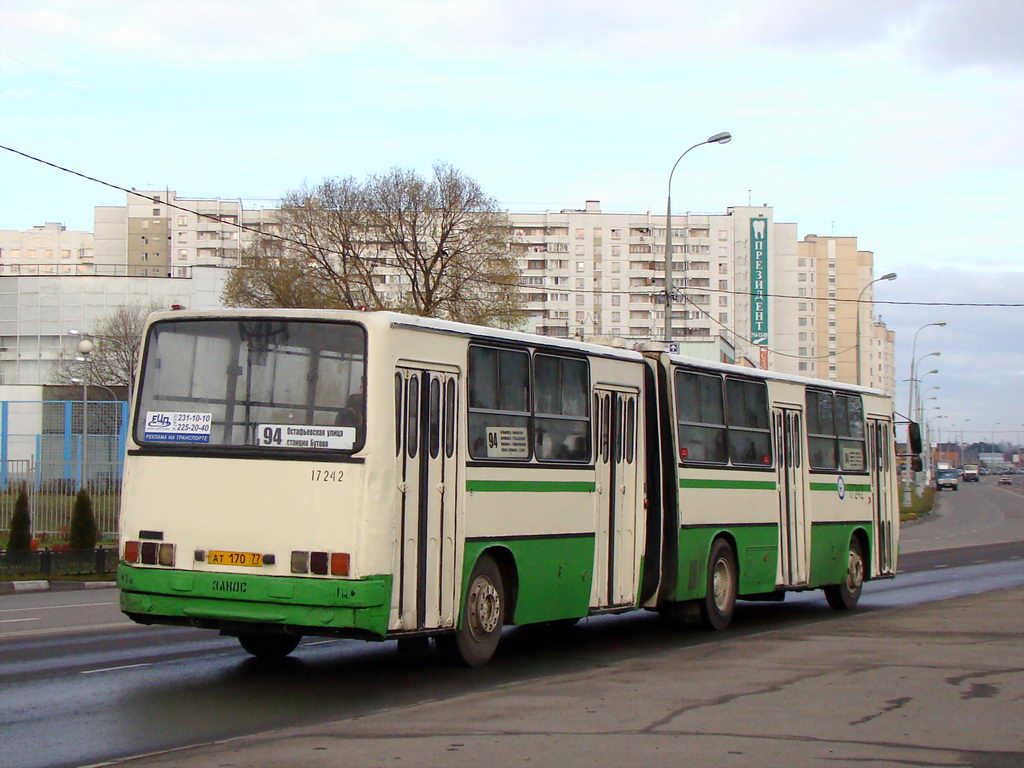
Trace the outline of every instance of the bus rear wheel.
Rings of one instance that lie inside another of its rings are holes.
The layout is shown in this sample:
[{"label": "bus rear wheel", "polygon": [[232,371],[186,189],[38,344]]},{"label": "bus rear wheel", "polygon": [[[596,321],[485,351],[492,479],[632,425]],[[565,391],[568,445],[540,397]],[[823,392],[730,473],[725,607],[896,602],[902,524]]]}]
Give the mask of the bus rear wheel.
[{"label": "bus rear wheel", "polygon": [[735,554],[727,541],[720,538],[713,543],[708,561],[706,590],[704,598],[698,602],[702,621],[706,629],[720,631],[727,628],[734,612],[738,588],[738,571]]},{"label": "bus rear wheel", "polygon": [[859,600],[863,587],[865,568],[863,551],[858,538],[851,538],[849,549],[847,572],[842,583],[835,585],[829,585],[824,588],[825,595],[829,605],[836,610],[849,610],[854,608]]},{"label": "bus rear wheel", "polygon": [[484,665],[493,657],[499,642],[505,619],[505,596],[501,571],[491,556],[483,555],[477,562],[470,577],[464,601],[460,623],[454,634],[438,637],[438,643],[446,655],[467,666],[474,667]]},{"label": "bus rear wheel", "polygon": [[301,635],[282,633],[270,633],[246,632],[238,634],[239,643],[249,653],[260,660],[269,661],[274,661],[282,659],[289,655],[297,646],[301,640]]}]

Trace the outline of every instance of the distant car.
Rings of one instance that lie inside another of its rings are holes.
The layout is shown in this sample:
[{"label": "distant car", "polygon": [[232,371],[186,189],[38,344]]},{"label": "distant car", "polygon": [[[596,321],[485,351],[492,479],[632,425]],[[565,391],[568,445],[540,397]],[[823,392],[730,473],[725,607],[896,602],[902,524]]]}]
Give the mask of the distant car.
[{"label": "distant car", "polygon": [[1004,475],[999,477],[998,481],[998,485],[1013,485],[1013,479],[1008,475]]},{"label": "distant car", "polygon": [[936,490],[940,491],[944,488],[950,489],[955,491],[959,491],[959,472],[955,469],[939,469],[936,478]]}]

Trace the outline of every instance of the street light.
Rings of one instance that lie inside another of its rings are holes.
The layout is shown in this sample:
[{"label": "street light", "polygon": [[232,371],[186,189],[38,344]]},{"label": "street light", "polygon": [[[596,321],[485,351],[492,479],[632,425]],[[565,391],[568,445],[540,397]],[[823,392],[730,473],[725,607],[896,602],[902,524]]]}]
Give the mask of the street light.
[{"label": "street light", "polygon": [[665,279],[666,308],[665,313],[665,339],[667,343],[672,343],[672,294],[673,290],[672,277],[672,233],[671,210],[671,189],[674,172],[679,163],[688,152],[697,147],[707,144],[724,144],[730,142],[732,137],[730,132],[721,132],[713,135],[707,139],[690,147],[679,156],[673,165],[669,176],[666,212]]},{"label": "street light", "polygon": [[943,321],[926,324],[918,328],[913,337],[911,360],[911,364],[908,399],[908,418],[913,418],[915,410],[914,406],[915,378],[916,343],[918,334],[925,328],[933,326],[943,327],[947,324]]},{"label": "street light", "polygon": [[886,274],[879,278],[872,280],[863,287],[858,297],[856,308],[857,315],[856,320],[856,384],[861,385],[861,328],[860,324],[861,312],[861,300],[865,292],[872,284],[882,281],[891,281],[897,279],[897,274],[893,272]]},{"label": "street light", "polygon": [[[82,425],[83,434],[82,441],[81,473],[82,477],[82,489],[86,488],[88,484],[88,382],[89,375],[88,362],[88,356],[94,349],[93,343],[88,339],[82,338],[77,345],[77,349],[82,356],[83,368],[83,376],[81,381],[83,389],[83,402]],[[72,335],[77,335],[77,332],[71,331]]]},{"label": "street light", "polygon": [[940,371],[934,368],[933,370],[926,372],[916,379],[918,392],[917,395],[917,410],[921,410],[921,394],[926,390],[921,388],[921,385],[925,377],[929,375],[936,374]]},{"label": "street light", "polygon": [[[920,387],[920,378],[911,384],[917,388],[916,394],[916,398],[917,407],[919,408],[923,391]],[[940,352],[936,351],[922,356],[916,360],[913,367],[915,369],[920,366],[921,361],[931,356],[941,356]]]}]

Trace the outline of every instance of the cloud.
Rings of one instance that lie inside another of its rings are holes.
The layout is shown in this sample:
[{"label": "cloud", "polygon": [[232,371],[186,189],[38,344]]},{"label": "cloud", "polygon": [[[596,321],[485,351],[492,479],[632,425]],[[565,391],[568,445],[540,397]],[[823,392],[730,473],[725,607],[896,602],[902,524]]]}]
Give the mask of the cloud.
[{"label": "cloud", "polygon": [[[751,0],[653,1],[598,5],[588,0],[394,0],[372,4],[361,0],[292,0],[284,7],[276,0],[251,0],[243,5],[205,0],[157,1],[131,4],[113,0],[8,0],[3,9],[4,49],[38,67],[50,67],[55,59],[68,69],[81,54],[116,55],[147,63],[200,67],[215,63],[246,63],[255,67],[296,64],[348,54],[393,59],[408,56],[450,59],[474,55],[506,60],[524,57],[647,65],[660,60],[692,60],[711,65],[722,58],[746,51],[817,50],[830,53],[862,51],[883,45],[910,54],[931,67],[1024,67],[1024,4],[1013,0],[859,0],[790,0],[783,4]],[[46,39],[45,58],[36,42]]]},{"label": "cloud", "polygon": [[[925,385],[940,387],[928,394],[938,399],[932,403],[954,425],[987,434],[997,423],[1009,429],[1024,423],[1024,403],[1019,394],[1020,381],[1024,378],[1024,356],[1020,337],[1024,330],[1024,307],[906,306],[878,304],[875,308],[891,330],[896,330],[899,362],[897,408],[904,412],[907,404],[906,384],[903,380],[908,378],[912,345],[917,335],[915,355],[918,359],[934,351],[940,352],[939,357],[929,357],[920,364],[928,370],[937,369],[939,373],[928,377]],[[946,302],[979,302],[1021,304],[1024,298],[1024,270],[941,269],[900,265],[898,280],[879,289],[876,299]],[[942,321],[947,326],[922,329],[926,324]]]}]

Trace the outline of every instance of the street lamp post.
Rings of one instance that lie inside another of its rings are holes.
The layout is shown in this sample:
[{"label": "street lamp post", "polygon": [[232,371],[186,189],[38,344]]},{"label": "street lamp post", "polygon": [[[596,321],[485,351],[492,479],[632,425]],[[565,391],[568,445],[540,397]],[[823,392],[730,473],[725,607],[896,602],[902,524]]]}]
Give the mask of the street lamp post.
[{"label": "street lamp post", "polygon": [[923,374],[917,379],[918,388],[917,417],[919,421],[923,415],[923,402],[921,399],[922,392],[927,390],[922,390],[920,385],[924,378],[929,375],[936,374],[939,372],[936,368]]},{"label": "street lamp post", "polygon": [[891,281],[897,279],[897,273],[888,273],[879,278],[873,280],[868,283],[862,288],[855,306],[856,312],[856,340],[855,344],[856,350],[856,384],[861,385],[861,327],[860,323],[861,315],[861,299],[868,288],[876,282],[885,281]]},{"label": "street lamp post", "polygon": [[[914,419],[914,399],[916,375],[915,365],[916,347],[917,336],[925,327],[936,326],[942,327],[947,324],[943,321],[926,324],[916,329],[913,339],[912,347],[910,376],[908,384],[908,410],[907,417],[910,421]],[[904,482],[903,497],[905,506],[909,507],[912,503],[911,496],[911,472],[907,471],[904,478]]]},{"label": "street lamp post", "polygon": [[[921,377],[917,377],[912,383],[915,388],[915,404],[911,413],[911,418],[915,418],[915,415],[920,409],[921,398],[924,390],[920,389]],[[936,351],[922,356],[916,360],[913,366],[914,370],[917,370],[923,360],[932,356],[941,356],[940,352]]]},{"label": "street lamp post", "polygon": [[665,311],[665,339],[667,343],[672,343],[672,295],[673,291],[672,274],[672,233],[671,210],[671,188],[674,172],[679,163],[688,152],[697,147],[707,144],[726,144],[733,138],[729,132],[721,132],[713,135],[707,139],[690,147],[679,156],[673,165],[669,176],[666,212],[665,281],[665,294],[666,298]]},{"label": "street lamp post", "polygon": [[88,415],[89,411],[88,404],[88,380],[89,376],[88,365],[88,355],[93,351],[94,345],[89,339],[83,338],[78,343],[77,348],[83,359],[83,374],[82,378],[83,398],[82,431],[83,429],[81,467],[81,488],[86,488],[88,484],[88,436],[89,428]]},{"label": "street lamp post", "polygon": [[925,328],[933,326],[943,327],[947,324],[943,321],[926,324],[918,328],[913,337],[911,360],[910,380],[908,398],[908,418],[914,418],[914,396],[915,388],[914,384],[916,380],[915,375],[916,343],[918,334]]}]

